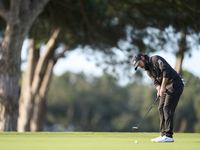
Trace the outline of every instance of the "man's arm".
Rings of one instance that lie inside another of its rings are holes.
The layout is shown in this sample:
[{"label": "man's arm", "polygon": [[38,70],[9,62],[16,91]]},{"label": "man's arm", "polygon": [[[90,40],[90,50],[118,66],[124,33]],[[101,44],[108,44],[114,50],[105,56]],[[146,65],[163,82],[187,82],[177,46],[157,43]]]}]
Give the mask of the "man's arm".
[{"label": "man's arm", "polygon": [[159,68],[163,75],[162,83],[161,84],[160,89],[158,88],[157,90],[160,90],[158,92],[158,96],[161,96],[161,98],[166,91],[166,85],[168,81],[170,74],[170,70],[168,66],[165,62],[165,61],[160,58],[161,59],[158,59],[157,63]]},{"label": "man's arm", "polygon": [[153,82],[156,87],[160,86],[160,82],[153,76],[151,75],[149,71],[147,71],[147,75],[151,78]]},{"label": "man's arm", "polygon": [[163,78],[162,83],[160,89],[159,96],[161,96],[161,98],[166,91],[166,83],[168,82],[168,78]]}]

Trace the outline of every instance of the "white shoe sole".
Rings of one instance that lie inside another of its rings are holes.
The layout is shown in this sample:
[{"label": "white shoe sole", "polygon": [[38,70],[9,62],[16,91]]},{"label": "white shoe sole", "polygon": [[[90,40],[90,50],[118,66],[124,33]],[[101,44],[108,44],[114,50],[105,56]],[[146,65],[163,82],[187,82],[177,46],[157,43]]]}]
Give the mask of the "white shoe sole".
[{"label": "white shoe sole", "polygon": [[173,138],[171,138],[164,136],[166,137],[163,137],[157,140],[156,142],[164,143],[165,142],[174,142]]},{"label": "white shoe sole", "polygon": [[166,143],[173,142],[175,141],[155,141],[158,143],[165,143],[168,142]]}]

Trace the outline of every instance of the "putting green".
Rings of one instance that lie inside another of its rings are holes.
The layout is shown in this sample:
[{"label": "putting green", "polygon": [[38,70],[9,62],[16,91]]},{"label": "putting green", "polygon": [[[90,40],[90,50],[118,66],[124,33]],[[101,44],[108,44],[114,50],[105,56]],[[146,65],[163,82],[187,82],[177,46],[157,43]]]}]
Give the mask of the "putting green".
[{"label": "putting green", "polygon": [[[159,137],[159,133],[151,133],[129,132],[131,133],[111,132],[40,132],[34,133],[28,132],[24,133],[10,132],[2,132],[0,135],[0,150],[59,150],[152,150],[173,150],[171,149],[178,150],[195,150],[200,149],[200,133],[175,133],[174,137],[175,143],[152,143],[151,138]],[[138,140],[138,144],[134,144],[136,140]]]}]

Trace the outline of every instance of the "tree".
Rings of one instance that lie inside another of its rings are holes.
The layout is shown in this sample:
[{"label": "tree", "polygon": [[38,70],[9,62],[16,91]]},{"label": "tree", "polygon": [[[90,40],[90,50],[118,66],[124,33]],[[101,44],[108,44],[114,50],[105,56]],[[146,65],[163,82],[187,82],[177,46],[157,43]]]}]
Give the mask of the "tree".
[{"label": "tree", "polygon": [[5,33],[1,47],[1,48],[0,73],[0,113],[1,113],[0,120],[0,131],[11,131],[16,130],[16,127],[18,107],[17,101],[19,96],[18,91],[19,91],[18,84],[19,79],[21,72],[20,73],[21,57],[21,50],[23,42],[32,24],[35,19],[41,12],[48,1],[49,0],[11,0],[7,1],[3,0],[0,0],[0,16],[5,20],[6,24],[6,28]]},{"label": "tree", "polygon": [[[200,22],[199,23],[198,17],[200,12],[198,7],[200,3],[198,0],[191,0],[193,1],[185,0],[181,0],[173,1],[169,0],[161,1],[154,0],[148,1],[150,0],[133,1],[125,0],[121,0],[117,2],[115,1],[110,1],[110,2],[114,9],[119,10],[124,17],[130,20],[128,24],[132,27],[129,34],[131,39],[129,42],[135,44],[139,45],[138,51],[145,52],[149,53],[153,51],[157,51],[165,49],[170,46],[177,59],[175,69],[181,75],[181,68],[183,59],[186,52],[190,53],[190,48],[194,47],[194,43],[190,45],[191,41],[188,39],[191,38],[195,41],[195,45],[199,45],[199,34],[200,30],[199,26]],[[138,29],[143,30],[144,34],[137,34],[141,36],[135,36],[135,32],[138,32]],[[173,30],[169,30],[170,27]]]},{"label": "tree", "polygon": [[[49,33],[53,32],[59,27],[61,31],[57,39],[52,47],[52,57],[43,58],[47,61],[53,60],[55,65],[56,48],[63,42],[69,51],[80,45],[82,48],[91,47],[94,51],[91,52],[85,49],[84,53],[94,54],[95,50],[102,52],[104,57],[104,61],[109,63],[114,66],[115,64],[122,65],[126,62],[130,68],[129,60],[133,53],[137,50],[145,52],[152,52],[156,51],[157,45],[164,45],[168,41],[161,36],[159,44],[156,44],[156,39],[150,42],[155,44],[153,45],[144,42],[147,36],[151,41],[154,37],[148,31],[148,27],[158,28],[162,32],[168,27],[173,24],[173,21],[168,21],[173,19],[177,14],[174,7],[171,8],[172,3],[179,8],[183,8],[176,3],[169,1],[160,2],[144,0],[140,2],[136,1],[100,1],[88,0],[84,2],[80,0],[79,1],[67,0],[60,2],[52,0],[48,4],[38,20],[36,20],[35,25],[29,35],[35,42],[34,49],[40,49],[35,46],[41,45],[40,42],[48,42],[47,34],[41,35],[41,24],[42,22],[45,27],[42,31]],[[25,105],[19,108],[28,112],[25,113],[31,115],[19,116],[19,127],[21,131],[31,130],[30,125],[31,119],[33,115],[28,110],[34,110],[34,104],[37,93],[28,100],[30,105]],[[109,49],[115,46],[127,55],[127,60],[119,61],[115,54],[114,50]],[[127,48],[121,48],[119,41],[125,40],[129,38],[127,34],[129,26],[131,30],[130,34],[132,39],[130,40],[131,46]],[[43,75],[40,80],[41,82],[37,82],[37,92],[39,92],[40,85],[45,75],[42,73]],[[22,91],[20,99],[24,99],[24,91]],[[21,127],[20,123],[22,120],[26,120]],[[151,10],[155,3],[156,5],[155,9]],[[65,47],[64,50],[61,54],[63,56],[66,49]],[[41,130],[41,126],[39,128],[33,130]],[[39,57],[35,63],[40,60]],[[105,58],[110,57],[110,60]],[[34,83],[28,86],[33,86]],[[45,89],[47,90],[47,83]],[[166,5],[165,9],[162,8]],[[47,66],[45,63],[42,65]],[[22,77],[26,79],[26,76]],[[172,15],[170,15],[172,11]],[[37,69],[37,65],[35,69]],[[33,109],[26,109],[31,108]]]},{"label": "tree", "polygon": [[31,128],[33,132],[34,131],[41,131],[43,127],[44,114],[45,108],[45,101],[47,89],[51,76],[51,74],[53,67],[57,60],[58,59],[54,59],[53,55],[55,50],[55,41],[61,29],[57,29],[50,38],[42,55],[39,58],[39,50],[35,50],[34,47],[34,40],[31,40],[30,43],[28,63],[27,69],[26,70],[23,74],[23,78],[20,98],[19,101],[19,108],[18,127],[18,131],[21,132],[26,131],[30,131]]},{"label": "tree", "polygon": [[[120,24],[113,25],[110,23],[112,20],[112,16],[104,12],[99,8],[107,9],[105,2],[101,2],[99,3],[92,1],[81,3],[83,2],[79,0],[78,2],[72,0],[70,1],[66,0],[61,2],[51,0],[47,5],[44,11],[36,21],[33,26],[31,30],[29,35],[32,39],[30,43],[31,43],[29,50],[29,56],[27,68],[23,76],[23,81],[19,104],[18,131],[22,132],[25,131],[41,131],[43,126],[43,120],[38,117],[44,116],[43,110],[44,106],[38,106],[43,104],[45,104],[46,91],[48,90],[48,84],[52,73],[52,69],[55,64],[60,57],[64,56],[65,51],[76,47],[80,45],[84,47],[84,46],[89,45],[92,47],[101,48],[105,48],[107,49],[103,52],[112,54],[112,52],[106,50],[113,46],[117,46],[117,41],[123,36],[124,28],[118,29],[117,26],[120,26],[124,27]],[[42,42],[45,42],[48,41],[46,48],[40,57],[39,50]],[[61,43],[65,43],[65,47],[63,51],[59,53],[56,52],[56,50]],[[48,40],[48,34],[54,31],[57,32]],[[107,32],[100,33],[101,30],[107,30]],[[87,17],[91,14],[93,14],[93,17]],[[66,6],[71,8],[66,10]],[[36,34],[41,33],[41,29],[44,34]],[[116,35],[116,30],[120,31]],[[60,35],[58,34],[61,29]],[[114,34],[117,36],[112,36]],[[52,7],[54,8],[52,11]],[[49,67],[47,66],[52,65]]]},{"label": "tree", "polygon": [[105,74],[100,77],[91,77],[87,76],[82,73],[76,74],[67,72],[59,76],[53,76],[53,80],[51,82],[48,94],[47,110],[46,119],[46,125],[50,125],[57,124],[61,125],[65,129],[71,130],[76,131],[128,131],[132,129],[127,127],[132,122],[129,122],[135,118],[128,112],[133,108],[128,107],[129,103],[128,94],[125,88],[122,87],[117,84],[117,80],[112,76]]}]

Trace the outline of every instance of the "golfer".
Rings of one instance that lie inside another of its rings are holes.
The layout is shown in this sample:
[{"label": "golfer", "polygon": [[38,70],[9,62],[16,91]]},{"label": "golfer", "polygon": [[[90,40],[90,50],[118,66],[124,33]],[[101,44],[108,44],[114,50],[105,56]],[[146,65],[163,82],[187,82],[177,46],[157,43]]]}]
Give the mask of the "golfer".
[{"label": "golfer", "polygon": [[153,142],[174,142],[173,135],[173,124],[174,112],[177,105],[180,97],[182,93],[184,85],[183,80],[180,76],[168,63],[165,59],[160,56],[157,55],[150,57],[146,54],[138,53],[133,56],[132,61],[132,62],[136,71],[138,67],[142,68],[147,71],[148,76],[152,79],[155,86],[157,90],[157,97],[160,97],[159,108],[158,106],[160,121],[160,130],[161,134],[158,138],[152,139],[150,140]]}]

